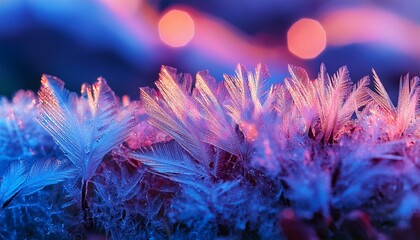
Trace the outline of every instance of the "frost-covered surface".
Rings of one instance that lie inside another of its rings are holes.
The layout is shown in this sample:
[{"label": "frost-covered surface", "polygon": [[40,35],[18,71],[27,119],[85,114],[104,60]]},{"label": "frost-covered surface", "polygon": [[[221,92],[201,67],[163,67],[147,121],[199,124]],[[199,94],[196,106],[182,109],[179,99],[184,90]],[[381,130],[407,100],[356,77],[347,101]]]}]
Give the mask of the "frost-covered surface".
[{"label": "frost-covered surface", "polygon": [[67,91],[60,79],[43,75],[37,98],[33,92],[19,91],[12,101],[1,99],[0,111],[0,239],[6,239],[215,239],[378,239],[419,237],[420,213],[420,79],[406,76],[401,79],[399,98],[395,107],[375,72],[371,84],[368,76],[353,84],[345,67],[330,77],[322,65],[317,79],[310,79],[302,68],[290,66],[290,77],[281,84],[268,86],[269,73],[264,65],[258,65],[253,73],[238,65],[235,76],[226,76],[219,83],[204,70],[195,76],[177,74],[173,68],[163,66],[155,89],[141,88],[139,101],[117,98],[104,79],[100,78],[92,85],[84,84],[80,95]]}]

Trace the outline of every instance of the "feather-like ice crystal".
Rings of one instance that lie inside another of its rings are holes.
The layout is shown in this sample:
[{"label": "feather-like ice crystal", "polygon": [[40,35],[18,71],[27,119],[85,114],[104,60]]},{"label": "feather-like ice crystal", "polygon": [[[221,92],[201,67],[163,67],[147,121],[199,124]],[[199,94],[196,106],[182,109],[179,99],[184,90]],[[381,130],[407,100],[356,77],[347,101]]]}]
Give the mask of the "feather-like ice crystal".
[{"label": "feather-like ice crystal", "polygon": [[157,90],[141,87],[139,102],[125,97],[120,101],[102,77],[92,85],[84,84],[80,96],[65,89],[64,82],[55,77],[43,75],[37,98],[32,92],[19,91],[13,100],[2,99],[0,103],[0,177],[0,238],[8,239],[27,238],[72,238],[77,235],[85,237],[102,235],[114,239],[140,238],[167,239],[272,239],[304,236],[313,239],[335,239],[365,236],[380,238],[387,234],[414,236],[420,203],[420,79],[406,76],[401,79],[398,103],[394,105],[375,71],[371,89],[368,75],[354,84],[346,67],[341,67],[335,75],[329,75],[322,64],[318,76],[312,79],[302,67],[289,66],[290,77],[282,83],[270,85],[268,68],[260,63],[252,73],[239,64],[234,76],[224,75],[224,80],[218,82],[206,70],[195,75],[177,74],[175,69],[163,66],[156,84]]}]

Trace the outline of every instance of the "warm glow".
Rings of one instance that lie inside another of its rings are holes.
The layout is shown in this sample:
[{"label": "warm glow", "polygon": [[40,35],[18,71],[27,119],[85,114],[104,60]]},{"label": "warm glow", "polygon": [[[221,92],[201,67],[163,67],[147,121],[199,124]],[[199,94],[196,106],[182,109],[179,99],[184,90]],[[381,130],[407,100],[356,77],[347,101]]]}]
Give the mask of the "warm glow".
[{"label": "warm glow", "polygon": [[326,33],[324,29],[321,24],[317,21],[312,19],[303,18],[293,24],[290,28],[287,34],[288,47],[290,52],[301,58],[306,59],[311,59],[316,57],[325,49],[326,45]]},{"label": "warm glow", "polygon": [[358,43],[364,43],[379,44],[402,52],[408,55],[417,57],[420,56],[420,45],[418,44],[420,37],[420,25],[412,20],[389,11],[374,7],[355,7],[357,8],[339,9],[327,12],[320,16],[320,20],[328,35],[328,44],[334,46],[341,46]]},{"label": "warm glow", "polygon": [[168,45],[172,47],[181,47],[187,45],[192,39],[194,35],[194,22],[188,13],[180,10],[171,10],[164,15],[159,22],[159,35],[161,40]]},{"label": "warm glow", "polygon": [[139,6],[141,3],[141,1],[137,0],[101,0],[103,4],[107,5],[108,6],[114,11],[119,12],[123,14],[127,14],[127,15],[131,13],[134,14],[139,10]]}]

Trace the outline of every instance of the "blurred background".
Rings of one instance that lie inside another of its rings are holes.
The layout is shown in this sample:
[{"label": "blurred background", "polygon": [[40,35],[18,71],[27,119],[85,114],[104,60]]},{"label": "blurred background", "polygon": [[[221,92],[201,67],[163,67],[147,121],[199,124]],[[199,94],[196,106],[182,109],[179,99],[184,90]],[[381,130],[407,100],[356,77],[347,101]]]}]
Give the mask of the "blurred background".
[{"label": "blurred background", "polygon": [[0,0],[0,95],[11,97],[19,88],[38,90],[40,78],[43,73],[57,76],[66,82],[66,87],[73,91],[79,91],[82,82],[92,83],[99,76],[103,76],[118,95],[127,94],[138,100],[139,86],[152,86],[158,75],[161,65],[173,66],[181,72],[195,73],[200,70],[207,70],[220,81],[223,73],[234,74],[236,63],[242,63],[251,71],[259,61],[269,66],[273,82],[279,82],[288,76],[287,63],[305,67],[312,78],[316,77],[321,63],[325,63],[330,74],[334,73],[341,66],[348,65],[353,82],[370,73],[372,68],[376,70],[395,102],[400,76],[409,72],[412,76],[420,74],[420,0],[266,0],[262,1],[226,0],[199,1],[193,0],[71,0],[49,1],[45,0]]}]

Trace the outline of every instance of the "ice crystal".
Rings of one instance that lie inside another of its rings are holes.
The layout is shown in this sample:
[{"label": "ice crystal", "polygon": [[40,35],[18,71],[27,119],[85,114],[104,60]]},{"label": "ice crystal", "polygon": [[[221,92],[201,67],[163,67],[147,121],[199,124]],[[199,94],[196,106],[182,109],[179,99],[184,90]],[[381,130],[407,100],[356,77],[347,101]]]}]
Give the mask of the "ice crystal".
[{"label": "ice crystal", "polygon": [[116,97],[103,78],[99,78],[93,86],[86,84],[82,86],[82,95],[79,99],[76,94],[68,92],[64,87],[64,83],[60,80],[54,77],[43,75],[41,82],[41,88],[39,92],[40,109],[39,122],[50,134],[72,163],[76,165],[81,171],[81,175],[84,180],[89,180],[93,175],[105,154],[125,139],[133,126],[134,120],[130,113],[134,110],[119,111]]},{"label": "ice crystal", "polygon": [[61,163],[51,160],[46,160],[35,162],[29,171],[22,161],[18,161],[11,163],[2,178],[2,184],[0,187],[0,200],[1,208],[5,208],[9,204],[11,200],[18,195],[30,195],[42,189],[47,186],[63,181],[67,178],[73,177],[72,176],[73,169],[67,167],[63,167]]},{"label": "ice crystal", "polygon": [[106,80],[102,78],[98,78],[97,82],[91,86],[87,84],[82,85],[82,95],[79,99],[76,94],[64,89],[64,83],[57,78],[44,75],[41,80],[41,88],[38,94],[40,103],[39,123],[53,138],[56,143],[63,151],[71,162],[81,171],[82,183],[82,207],[87,208],[85,196],[88,189],[87,183],[94,174],[104,156],[113,148],[125,140],[135,123],[132,114],[135,108],[127,109],[119,109],[117,99],[113,92],[107,84]]},{"label": "ice crystal", "polygon": [[[38,109],[36,108],[37,100],[33,92],[20,90],[16,93],[11,102],[4,98],[0,100],[0,150],[2,153],[0,156],[0,161],[15,161],[13,160],[35,157],[37,158],[45,156],[51,151],[52,145],[48,138],[49,138],[48,134],[36,123],[36,117],[38,113]],[[3,165],[0,169],[3,169]]]},{"label": "ice crystal", "polygon": [[335,75],[329,75],[322,64],[318,76],[312,79],[302,67],[289,66],[290,77],[278,84],[270,85],[268,68],[260,63],[252,73],[239,64],[234,76],[224,75],[224,81],[216,81],[206,70],[195,75],[178,74],[175,69],[163,66],[156,82],[157,89],[140,88],[140,101],[132,100],[125,96],[120,101],[102,77],[92,85],[83,84],[80,96],[65,89],[62,81],[55,77],[43,75],[37,98],[32,92],[19,91],[11,102],[4,98],[0,103],[0,222],[0,238],[9,239],[35,238],[50,239],[86,238],[101,236],[113,239],[139,238],[144,239],[246,239],[301,238],[320,239],[377,238],[414,236],[420,209],[420,79],[406,76],[401,79],[398,102],[395,106],[374,70],[372,87],[368,76],[353,84],[346,67],[341,67]]}]

